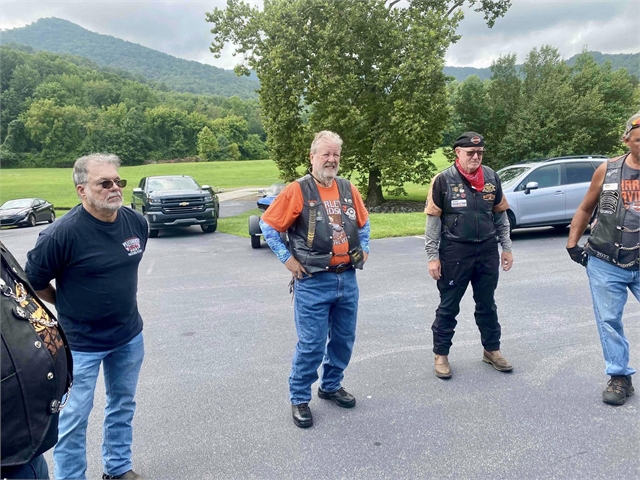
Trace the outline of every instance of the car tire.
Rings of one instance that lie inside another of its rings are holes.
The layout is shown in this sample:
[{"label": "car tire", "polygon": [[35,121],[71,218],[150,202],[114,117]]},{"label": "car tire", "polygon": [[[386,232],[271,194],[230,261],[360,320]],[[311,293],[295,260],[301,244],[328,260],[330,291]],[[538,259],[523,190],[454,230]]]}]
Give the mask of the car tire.
[{"label": "car tire", "polygon": [[507,213],[508,218],[510,225],[510,232],[513,231],[514,228],[516,228],[516,221],[515,216],[511,210],[508,210]]},{"label": "car tire", "polygon": [[28,226],[32,227],[36,226],[36,218],[34,214],[33,213],[29,215],[27,223]]},{"label": "car tire", "polygon": [[261,217],[253,215],[254,216],[250,216],[248,221],[249,233],[251,240],[251,245],[253,249],[257,249],[261,248],[261,231],[259,223]]},{"label": "car tire", "polygon": [[204,233],[212,233],[216,231],[217,227],[217,223],[210,225],[201,225],[201,228]]},{"label": "car tire", "polygon": [[55,221],[56,217],[55,212],[52,210],[50,213],[49,220],[48,218],[48,223],[53,223]]}]

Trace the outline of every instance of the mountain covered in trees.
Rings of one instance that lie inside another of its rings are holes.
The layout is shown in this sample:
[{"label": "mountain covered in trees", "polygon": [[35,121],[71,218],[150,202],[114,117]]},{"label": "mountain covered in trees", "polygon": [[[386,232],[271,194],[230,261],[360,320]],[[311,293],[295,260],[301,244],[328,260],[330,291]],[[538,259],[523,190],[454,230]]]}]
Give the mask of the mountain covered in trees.
[{"label": "mountain covered in trees", "polygon": [[260,86],[256,79],[236,76],[234,72],[193,61],[184,60],[140,45],[113,37],[92,32],[68,21],[56,18],[43,18],[27,26],[0,32],[0,44],[13,43],[27,45],[36,50],[42,50],[57,53],[67,53],[88,58],[100,66],[120,69],[164,85],[173,90],[201,94],[210,94],[224,96],[238,96],[242,98],[257,98],[256,89]]},{"label": "mountain covered in trees", "polygon": [[75,159],[85,154],[103,151],[118,154],[125,165],[135,165],[151,160],[185,159],[220,160],[260,159],[268,157],[258,99],[243,100],[237,96],[229,97],[202,95],[163,90],[102,67],[83,57],[34,50],[28,46],[0,45],[0,159],[3,167],[64,167],[72,165]]},{"label": "mountain covered in trees", "polygon": [[[598,65],[602,65],[606,62],[610,62],[612,70],[617,70],[621,68],[626,68],[630,75],[640,79],[640,53],[632,54],[606,54],[596,51],[585,52],[592,57]],[[476,75],[482,80],[490,79],[492,75],[491,68],[456,67],[444,66],[444,74],[454,77],[458,81],[463,81],[472,75]],[[576,61],[581,54],[577,54],[569,58],[565,63],[571,67],[575,65]],[[521,71],[522,65],[518,65],[516,68]]]}]

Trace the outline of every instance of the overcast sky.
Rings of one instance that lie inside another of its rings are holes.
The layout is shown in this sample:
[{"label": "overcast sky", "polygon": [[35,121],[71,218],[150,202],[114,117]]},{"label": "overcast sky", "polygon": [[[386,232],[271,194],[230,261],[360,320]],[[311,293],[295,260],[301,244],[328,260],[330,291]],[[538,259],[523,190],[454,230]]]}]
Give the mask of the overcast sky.
[{"label": "overcast sky", "polygon": [[[547,44],[557,47],[564,58],[568,58],[586,48],[607,53],[640,53],[640,0],[512,0],[512,7],[503,18],[498,19],[494,27],[489,29],[484,22],[481,14],[469,11],[459,29],[462,39],[448,50],[446,59],[449,66],[487,67],[502,54],[516,53],[520,64],[532,48]],[[110,35],[179,57],[230,69],[237,63],[231,54],[231,48],[218,60],[207,50],[211,42],[210,24],[205,21],[205,12],[226,5],[226,0],[193,1],[131,0],[102,1],[98,0],[70,1],[45,0],[41,1],[19,0],[0,0],[0,28],[22,27],[43,17],[56,17],[68,20],[94,32]]]}]

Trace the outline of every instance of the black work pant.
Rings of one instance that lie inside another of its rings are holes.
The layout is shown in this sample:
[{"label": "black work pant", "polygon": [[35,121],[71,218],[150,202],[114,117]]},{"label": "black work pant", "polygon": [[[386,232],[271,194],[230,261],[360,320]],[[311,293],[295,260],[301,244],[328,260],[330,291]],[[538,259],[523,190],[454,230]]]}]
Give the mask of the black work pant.
[{"label": "black work pant", "polygon": [[448,355],[457,322],[456,317],[460,310],[460,302],[470,282],[471,282],[475,304],[475,320],[481,334],[481,343],[487,351],[500,350],[501,329],[497,315],[497,308],[494,301],[494,293],[498,283],[500,262],[497,242],[492,239],[481,243],[473,243],[453,242],[443,238],[440,245],[441,277],[436,283],[440,294],[440,302],[432,328],[433,334],[433,352],[439,355]]}]

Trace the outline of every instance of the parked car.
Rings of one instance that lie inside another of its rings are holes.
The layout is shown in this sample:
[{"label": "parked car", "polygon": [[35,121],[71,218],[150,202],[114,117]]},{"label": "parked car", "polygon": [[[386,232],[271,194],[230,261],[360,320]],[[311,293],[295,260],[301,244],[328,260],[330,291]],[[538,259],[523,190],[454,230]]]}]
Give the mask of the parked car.
[{"label": "parked car", "polygon": [[0,206],[0,226],[34,226],[39,222],[45,221],[52,223],[56,217],[53,205],[45,200],[38,198],[25,198],[21,199],[9,200]]},{"label": "parked car", "polygon": [[133,189],[131,208],[135,210],[140,210],[147,220],[149,227],[149,236],[153,238],[157,237],[161,229],[199,225],[204,233],[213,233],[217,228],[217,223],[219,215],[219,201],[217,195],[209,185],[200,185],[192,177],[185,175],[177,176],[151,176],[142,178],[138,187]]},{"label": "parked car", "polygon": [[581,155],[526,161],[506,167],[498,171],[504,193],[509,203],[510,208],[507,213],[512,228],[550,226],[561,229],[569,225],[587,191],[596,168],[606,161],[607,157],[598,155]]},{"label": "parked car", "polygon": [[[271,204],[280,193],[284,189],[286,185],[281,183],[271,185],[267,190],[260,190],[261,197],[257,201],[257,206],[262,212],[266,211]],[[260,216],[255,215],[249,217],[249,232],[251,240],[251,245],[253,249],[261,248],[261,242],[262,232],[259,225]]]}]

